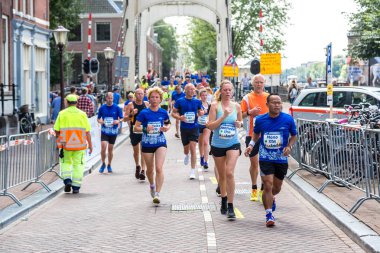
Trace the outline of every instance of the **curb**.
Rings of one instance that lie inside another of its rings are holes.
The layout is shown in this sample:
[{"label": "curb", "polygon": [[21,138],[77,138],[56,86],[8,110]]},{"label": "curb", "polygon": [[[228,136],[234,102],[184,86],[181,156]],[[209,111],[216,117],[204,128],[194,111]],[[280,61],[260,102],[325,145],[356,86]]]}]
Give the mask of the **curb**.
[{"label": "curb", "polygon": [[374,231],[365,224],[356,218],[344,209],[323,194],[317,192],[316,189],[296,174],[290,179],[286,178],[287,182],[308,201],[347,235],[356,243],[367,252],[380,252],[380,235]]},{"label": "curb", "polygon": [[[4,228],[12,223],[25,216],[24,219],[27,220],[27,216],[31,211],[35,209],[49,200],[53,198],[63,191],[64,185],[63,186],[62,181],[59,177],[57,180],[48,185],[52,192],[48,192],[44,189],[41,189],[26,198],[21,200],[22,205],[21,207],[16,204],[13,204],[7,207],[0,211],[0,230]],[[100,153],[93,158],[87,162],[84,172],[84,176],[86,176],[96,169],[101,163],[101,158]],[[129,139],[129,134],[123,136],[117,142],[114,146],[114,149],[119,147],[122,144]]]}]

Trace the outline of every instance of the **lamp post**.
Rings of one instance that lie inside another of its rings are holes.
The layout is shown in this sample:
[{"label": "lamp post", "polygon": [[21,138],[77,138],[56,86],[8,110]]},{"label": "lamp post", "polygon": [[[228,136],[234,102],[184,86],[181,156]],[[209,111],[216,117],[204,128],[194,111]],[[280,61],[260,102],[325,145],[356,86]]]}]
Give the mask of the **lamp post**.
[{"label": "lamp post", "polygon": [[114,57],[115,50],[114,50],[109,47],[108,47],[104,49],[105,58],[107,62],[108,87],[108,92],[111,92],[112,90],[112,65]]},{"label": "lamp post", "polygon": [[63,110],[64,108],[64,86],[63,79],[64,81],[63,68],[63,49],[67,42],[67,33],[70,31],[68,30],[62,26],[58,26],[58,28],[53,31],[54,37],[59,50],[60,62],[60,83],[61,101],[61,105],[60,110]]}]

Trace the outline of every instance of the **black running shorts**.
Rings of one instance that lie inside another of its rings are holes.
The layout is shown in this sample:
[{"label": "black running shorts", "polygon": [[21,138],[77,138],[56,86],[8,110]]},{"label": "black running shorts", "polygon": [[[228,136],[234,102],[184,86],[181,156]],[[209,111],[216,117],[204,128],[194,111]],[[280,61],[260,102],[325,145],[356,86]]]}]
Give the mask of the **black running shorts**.
[{"label": "black running shorts", "polygon": [[185,146],[187,145],[192,141],[197,143],[198,141],[199,134],[199,130],[196,126],[196,128],[188,128],[190,129],[184,128],[180,128],[181,138],[181,139],[183,146]]},{"label": "black running shorts", "polygon": [[263,176],[272,175],[272,174],[277,178],[283,181],[287,173],[288,167],[288,163],[281,163],[267,162],[261,161],[259,162],[260,168],[260,175]]},{"label": "black running shorts", "polygon": [[167,147],[166,143],[165,145],[157,147],[142,147],[141,152],[144,153],[155,153],[157,149],[163,147],[167,148]]},{"label": "black running shorts", "polygon": [[105,141],[112,145],[114,145],[116,141],[117,135],[106,135],[102,133],[101,134],[101,141]]},{"label": "black running shorts", "polygon": [[211,146],[211,152],[214,157],[221,157],[226,156],[227,152],[227,151],[232,150],[240,150],[239,155],[241,155],[242,151],[241,152],[241,147],[240,143],[238,143],[226,148],[220,148],[213,146]]}]

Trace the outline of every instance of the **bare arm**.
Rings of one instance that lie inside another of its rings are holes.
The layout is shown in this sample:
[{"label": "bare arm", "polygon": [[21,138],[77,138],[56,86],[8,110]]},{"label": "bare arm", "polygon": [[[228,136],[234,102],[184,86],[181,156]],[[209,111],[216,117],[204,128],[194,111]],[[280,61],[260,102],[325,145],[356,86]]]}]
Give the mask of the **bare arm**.
[{"label": "bare arm", "polygon": [[296,135],[292,135],[289,139],[288,145],[283,149],[283,155],[285,156],[289,156],[289,155],[291,152],[291,150],[297,138],[297,136]]},{"label": "bare arm", "polygon": [[91,154],[93,150],[92,142],[91,137],[91,136],[90,132],[86,132],[87,142],[88,142],[89,154]]},{"label": "bare arm", "polygon": [[135,124],[133,128],[133,132],[136,133],[142,133],[143,128],[140,121],[136,120]]}]

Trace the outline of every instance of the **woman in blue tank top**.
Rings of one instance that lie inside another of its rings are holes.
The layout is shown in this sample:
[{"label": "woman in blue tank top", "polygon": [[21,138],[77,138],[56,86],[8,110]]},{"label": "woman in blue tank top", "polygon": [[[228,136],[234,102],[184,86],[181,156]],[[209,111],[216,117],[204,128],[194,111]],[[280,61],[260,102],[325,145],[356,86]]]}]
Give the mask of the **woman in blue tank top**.
[{"label": "woman in blue tank top", "polygon": [[220,188],[222,200],[221,207],[221,214],[227,214],[227,219],[235,219],[236,217],[233,206],[234,195],[235,187],[234,172],[237,160],[241,153],[239,137],[238,136],[238,128],[242,127],[242,112],[239,104],[231,101],[234,89],[232,83],[227,80],[223,80],[220,86],[220,95],[217,101],[213,102],[209,114],[209,120],[207,127],[213,131],[213,135],[211,143],[211,151],[218,171]]},{"label": "woman in blue tank top", "polygon": [[205,113],[201,116],[198,116],[199,136],[199,144],[198,142],[200,157],[200,163],[203,167],[205,171],[208,169],[208,163],[209,143],[210,131],[206,126],[208,120],[208,116],[210,107],[210,105],[207,101],[207,94],[208,94],[206,89],[201,89],[199,93],[199,97],[201,101],[202,105],[202,108]]}]

